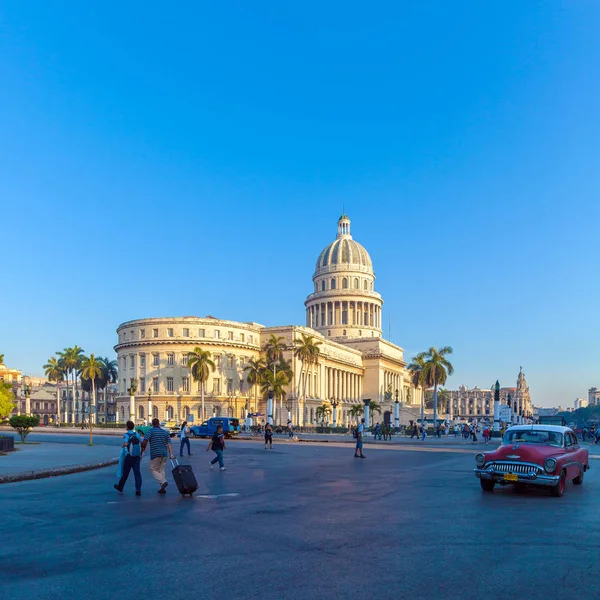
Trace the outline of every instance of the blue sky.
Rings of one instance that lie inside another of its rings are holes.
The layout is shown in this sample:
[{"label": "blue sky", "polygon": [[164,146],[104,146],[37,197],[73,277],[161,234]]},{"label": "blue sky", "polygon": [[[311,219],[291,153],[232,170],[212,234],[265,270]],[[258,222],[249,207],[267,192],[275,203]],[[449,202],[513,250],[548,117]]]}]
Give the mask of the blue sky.
[{"label": "blue sky", "polygon": [[448,385],[513,385],[522,364],[536,405],[568,404],[599,382],[598,262],[600,95],[598,28],[600,5],[594,0],[480,2],[474,1],[249,3],[4,1],[0,10],[0,205],[3,223],[0,245],[4,268],[0,346],[8,364],[35,375],[53,352],[74,343],[100,355],[111,354],[119,322],[147,316],[207,315],[268,325],[302,323],[316,257],[334,235],[342,206],[351,217],[353,236],[371,252],[384,305],[385,330],[409,357],[431,345],[453,345],[456,373]]}]

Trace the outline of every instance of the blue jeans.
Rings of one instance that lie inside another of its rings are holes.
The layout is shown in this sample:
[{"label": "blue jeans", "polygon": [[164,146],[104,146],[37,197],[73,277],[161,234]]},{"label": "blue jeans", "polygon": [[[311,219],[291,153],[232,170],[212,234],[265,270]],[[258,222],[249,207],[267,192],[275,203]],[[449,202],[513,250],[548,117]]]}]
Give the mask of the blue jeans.
[{"label": "blue jeans", "polygon": [[216,453],[216,457],[211,461],[211,465],[213,465],[218,461],[220,467],[224,467],[223,453],[223,449],[215,449],[214,452]]},{"label": "blue jeans", "polygon": [[180,451],[180,456],[183,457],[183,452],[184,446],[186,446],[187,444],[188,456],[191,455],[191,448],[189,439],[187,437],[185,438],[181,438]]},{"label": "blue jeans", "polygon": [[136,492],[141,491],[142,481],[140,466],[140,457],[134,457],[128,454],[125,458],[123,466],[123,472],[120,480],[118,484],[119,488],[122,490],[128,478],[130,471],[133,470],[135,482],[135,488]]}]

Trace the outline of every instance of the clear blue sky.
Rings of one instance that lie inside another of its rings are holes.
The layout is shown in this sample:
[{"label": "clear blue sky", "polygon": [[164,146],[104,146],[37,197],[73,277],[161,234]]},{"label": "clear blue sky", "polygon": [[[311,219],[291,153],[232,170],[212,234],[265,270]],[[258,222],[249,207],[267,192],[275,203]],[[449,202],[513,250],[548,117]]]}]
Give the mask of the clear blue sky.
[{"label": "clear blue sky", "polygon": [[405,348],[407,358],[432,345],[453,345],[456,373],[448,385],[513,385],[522,364],[538,406],[570,403],[600,381],[600,351],[598,258],[600,101],[600,5],[596,0],[506,1],[285,2],[102,2],[5,0],[0,8],[0,198],[4,284],[0,346],[8,365],[36,375],[52,353],[73,343],[102,356],[111,354],[119,322],[147,316],[207,315],[266,324],[302,324],[316,256],[332,238],[343,205],[351,218],[354,237],[371,252],[392,340]]}]

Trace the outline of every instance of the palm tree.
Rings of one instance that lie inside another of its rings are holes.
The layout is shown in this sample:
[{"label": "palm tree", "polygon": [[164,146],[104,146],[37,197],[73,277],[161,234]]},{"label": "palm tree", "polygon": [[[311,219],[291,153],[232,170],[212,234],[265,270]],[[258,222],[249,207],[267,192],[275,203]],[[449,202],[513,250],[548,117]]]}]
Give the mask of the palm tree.
[{"label": "palm tree", "polygon": [[[244,369],[244,373],[247,373],[246,380],[250,385],[254,387],[255,404],[256,410],[258,410],[257,403],[257,397],[258,385],[261,383],[266,364],[263,359],[256,359],[250,358],[247,365]],[[246,405],[246,412],[249,413],[249,407]]]},{"label": "palm tree", "polygon": [[301,362],[301,373],[304,372],[304,376],[302,398],[303,398],[302,425],[304,424],[306,409],[306,388],[308,377],[308,371],[310,366],[318,364],[320,353],[320,349],[321,341],[315,340],[314,336],[303,333],[301,333],[301,337],[294,340],[295,349],[294,354]]},{"label": "palm tree", "polygon": [[77,380],[78,372],[81,366],[82,358],[84,354],[83,349],[76,345],[74,347],[66,348],[61,352],[57,353],[62,361],[62,363],[67,371],[70,372],[72,377],[74,390],[74,403],[75,401],[74,411],[77,415],[78,411],[78,391]]},{"label": "palm tree", "polygon": [[49,381],[54,381],[56,384],[57,413],[57,415],[60,415],[60,392],[59,383],[64,380],[64,370],[58,359],[53,355],[43,367],[46,377],[48,377]]},{"label": "palm tree", "polygon": [[437,424],[438,392],[438,386],[445,384],[448,376],[453,374],[454,370],[453,365],[447,360],[446,356],[453,353],[452,347],[446,346],[439,349],[432,347],[426,352],[421,354],[424,360],[424,364],[422,372],[422,378],[426,385],[433,388],[434,416],[434,428]]},{"label": "palm tree", "polygon": [[440,406],[440,411],[445,407],[445,412],[448,416],[450,412],[450,393],[447,389],[441,388],[438,393],[438,398]]},{"label": "palm tree", "polygon": [[99,360],[101,364],[102,373],[101,382],[103,391],[104,407],[104,414],[106,420],[107,418],[107,388],[108,384],[115,384],[118,380],[118,364],[116,360],[112,360],[107,357],[100,357]]},{"label": "palm tree", "polygon": [[370,415],[375,415],[373,414],[377,413],[381,416],[382,409],[380,404],[375,401],[371,400],[369,403],[369,411]]},{"label": "palm tree", "polygon": [[409,370],[411,382],[415,388],[415,390],[422,386],[421,413],[421,422],[424,423],[424,402],[425,386],[423,382],[423,370],[425,362],[424,353],[419,353],[417,356],[413,357],[412,362],[408,365],[407,370]]},{"label": "palm tree", "polygon": [[289,376],[286,372],[281,370],[274,375],[268,368],[263,372],[261,388],[262,393],[266,395],[271,391],[275,402],[279,396],[281,402],[282,404],[286,396],[285,388],[290,382]]},{"label": "palm tree", "polygon": [[96,359],[93,353],[88,358],[84,356],[80,364],[81,366],[81,377],[91,381],[91,385],[92,391],[91,396],[89,416],[90,434],[90,446],[92,443],[92,425],[95,421],[95,415],[94,411],[96,403],[95,394],[95,381],[102,376],[102,363]]},{"label": "palm tree", "polygon": [[321,406],[317,407],[316,412],[316,418],[322,422],[326,419],[327,415],[331,413],[331,408],[326,404],[322,404]]},{"label": "palm tree", "polygon": [[355,404],[350,408],[349,413],[348,413],[350,417],[358,419],[358,418],[364,414],[364,406],[360,404]]},{"label": "palm tree", "polygon": [[212,355],[210,351],[205,350],[200,347],[196,347],[193,351],[188,354],[188,361],[187,365],[190,369],[193,380],[200,382],[201,392],[202,421],[204,421],[206,417],[205,412],[205,404],[204,397],[205,385],[208,380],[210,372],[214,372],[216,369],[215,364],[211,358]]}]

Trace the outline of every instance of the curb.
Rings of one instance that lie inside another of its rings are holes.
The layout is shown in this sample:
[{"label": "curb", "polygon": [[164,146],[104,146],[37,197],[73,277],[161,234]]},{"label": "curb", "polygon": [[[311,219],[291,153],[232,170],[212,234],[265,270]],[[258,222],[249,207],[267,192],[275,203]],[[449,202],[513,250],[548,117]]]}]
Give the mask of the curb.
[{"label": "curb", "polygon": [[77,473],[101,468],[118,464],[119,458],[81,465],[74,465],[57,468],[23,472],[6,475],[0,475],[0,484],[47,478],[52,477]]}]

